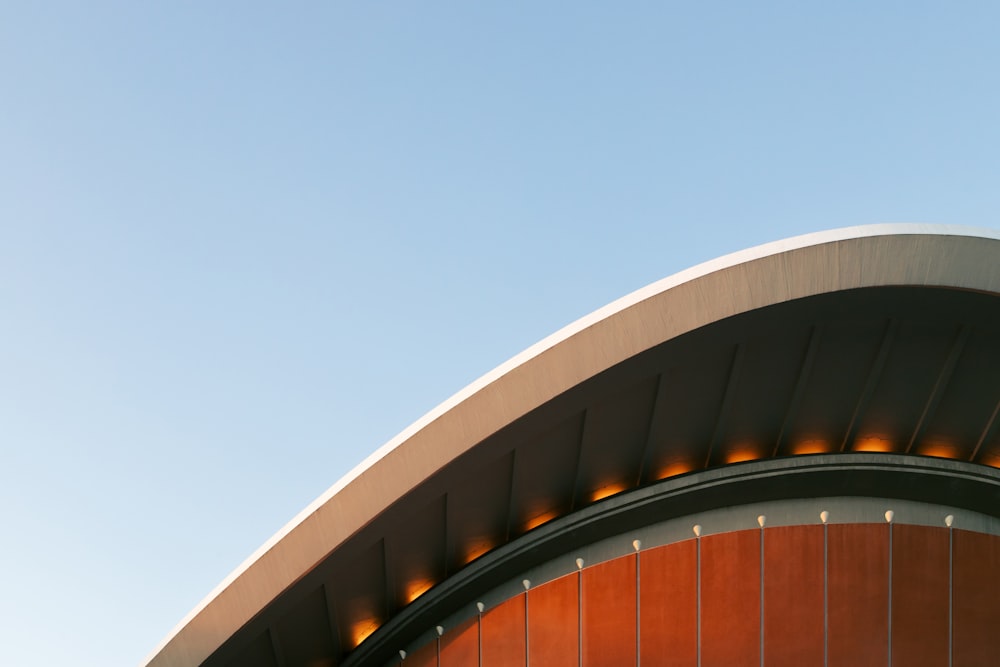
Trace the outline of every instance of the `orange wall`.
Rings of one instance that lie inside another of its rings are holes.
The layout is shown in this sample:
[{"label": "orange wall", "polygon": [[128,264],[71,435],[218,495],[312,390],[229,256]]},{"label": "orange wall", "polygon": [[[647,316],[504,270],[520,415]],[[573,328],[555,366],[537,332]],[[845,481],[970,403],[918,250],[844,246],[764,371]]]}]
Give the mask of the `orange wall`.
[{"label": "orange wall", "polygon": [[888,524],[861,524],[857,525],[833,525],[829,527],[828,548],[828,667],[857,667],[861,665],[888,665],[888,619],[889,569],[888,560],[889,528]]},{"label": "orange wall", "polygon": [[583,658],[582,663],[584,667],[617,667],[623,664],[634,664],[636,659],[636,556],[630,556],[595,565],[582,571],[582,633]]},{"label": "orange wall", "polygon": [[701,538],[701,637],[702,667],[752,667],[760,663],[760,531],[740,531]]},{"label": "orange wall", "polygon": [[520,595],[486,611],[482,616],[482,658],[484,667],[524,666],[526,656],[525,633],[525,595]]},{"label": "orange wall", "polygon": [[1000,539],[993,536],[956,530],[954,534],[953,555],[954,578],[953,583],[954,632],[953,637],[954,667],[974,667],[982,665],[996,665],[1000,659],[1000,631],[997,620],[1000,616]]},{"label": "orange wall", "polygon": [[529,618],[528,631],[528,648],[529,664],[540,667],[576,667],[579,663],[579,573],[574,573],[532,589],[527,593]]},{"label": "orange wall", "polygon": [[823,525],[768,528],[764,534],[764,663],[770,667],[803,667],[811,665],[822,666],[824,653],[824,540]]},{"label": "orange wall", "polygon": [[895,665],[948,665],[949,621],[948,614],[949,596],[948,573],[949,563],[949,529],[898,525],[893,527],[892,588],[892,660]]},{"label": "orange wall", "polygon": [[596,565],[532,588],[445,632],[442,638],[415,650],[402,664],[406,667],[610,667],[640,664],[644,667],[696,667],[700,649],[702,667],[759,666],[784,667],[830,666],[891,665],[902,667],[921,664],[946,665],[951,648],[954,667],[999,664],[1000,657],[1000,537],[944,528],[882,524],[777,527],[724,533],[653,548]]},{"label": "orange wall", "polygon": [[479,647],[480,643],[478,618],[466,622],[443,636],[441,644],[440,667],[464,667],[468,665],[478,665],[479,657]]},{"label": "orange wall", "polygon": [[661,547],[645,550],[640,553],[641,594],[640,599],[640,644],[641,664],[650,667],[697,667],[697,541],[693,539]]}]

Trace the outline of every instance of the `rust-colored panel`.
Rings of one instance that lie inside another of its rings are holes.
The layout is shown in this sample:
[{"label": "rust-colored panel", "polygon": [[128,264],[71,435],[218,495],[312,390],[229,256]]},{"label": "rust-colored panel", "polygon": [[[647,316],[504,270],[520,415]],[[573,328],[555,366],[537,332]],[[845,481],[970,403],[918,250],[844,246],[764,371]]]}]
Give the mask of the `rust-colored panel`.
[{"label": "rust-colored panel", "polygon": [[437,639],[433,639],[427,644],[426,644],[407,656],[404,663],[407,667],[437,667],[438,663],[438,643]]},{"label": "rust-colored panel", "polygon": [[760,660],[760,530],[746,530],[701,538],[701,597],[702,667],[759,667]]},{"label": "rust-colored panel", "polygon": [[484,667],[524,667],[526,655],[525,644],[525,595],[519,595],[486,611],[482,616],[481,626],[482,640],[482,663]]},{"label": "rust-colored panel", "polygon": [[948,529],[944,528],[906,525],[893,525],[892,559],[892,664],[903,667],[914,665],[948,665],[949,547]]},{"label": "rust-colored panel", "polygon": [[686,541],[642,551],[640,555],[640,662],[643,667],[695,667],[697,663],[697,579],[696,540]]},{"label": "rust-colored panel", "polygon": [[888,661],[888,548],[889,528],[887,524],[836,524],[828,526],[828,667],[855,667],[871,665],[886,665]]},{"label": "rust-colored panel", "polygon": [[635,664],[636,646],[636,582],[635,555],[630,555],[589,567],[582,571],[583,667],[616,667]]},{"label": "rust-colored panel", "polygon": [[822,667],[824,660],[824,542],[822,525],[767,528],[764,532],[764,664],[768,667]]},{"label": "rust-colored panel", "polygon": [[953,536],[953,667],[973,667],[996,664],[1000,653],[1000,634],[997,620],[1000,616],[1000,537],[955,530]]},{"label": "rust-colored panel", "polygon": [[574,573],[531,589],[528,593],[529,659],[531,665],[550,667],[578,667],[579,637],[578,574]]},{"label": "rust-colored panel", "polygon": [[478,618],[472,618],[453,629],[447,630],[441,639],[441,658],[440,663],[441,667],[477,667],[479,663],[479,635]]}]

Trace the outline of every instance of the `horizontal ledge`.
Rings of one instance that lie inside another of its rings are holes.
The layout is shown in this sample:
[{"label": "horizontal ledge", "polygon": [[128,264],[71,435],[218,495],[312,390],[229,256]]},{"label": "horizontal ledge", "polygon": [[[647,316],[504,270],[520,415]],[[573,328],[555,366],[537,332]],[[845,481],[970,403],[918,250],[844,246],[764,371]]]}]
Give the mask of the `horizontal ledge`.
[{"label": "horizontal ledge", "polygon": [[886,453],[844,453],[799,456],[747,462],[686,474],[611,497],[554,520],[489,553],[430,590],[383,625],[345,659],[341,667],[380,664],[390,661],[400,646],[406,646],[439,620],[474,602],[485,593],[539,565],[577,548],[649,525],[711,510],[769,501],[840,496],[867,496],[946,505],[1000,518],[1000,471],[986,466],[945,459]]}]

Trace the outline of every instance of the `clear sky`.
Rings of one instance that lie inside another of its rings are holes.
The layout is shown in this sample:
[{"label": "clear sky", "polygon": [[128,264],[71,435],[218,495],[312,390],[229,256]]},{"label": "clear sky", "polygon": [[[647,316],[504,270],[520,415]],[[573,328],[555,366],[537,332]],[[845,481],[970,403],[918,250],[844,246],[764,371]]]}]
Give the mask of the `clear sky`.
[{"label": "clear sky", "polygon": [[627,292],[701,261],[758,243],[832,227],[899,220],[1000,227],[1000,5],[990,2],[522,2],[8,2],[0,5],[0,597],[0,661],[9,665],[137,665],[199,600],[282,525],[374,449],[470,381],[562,326]]}]

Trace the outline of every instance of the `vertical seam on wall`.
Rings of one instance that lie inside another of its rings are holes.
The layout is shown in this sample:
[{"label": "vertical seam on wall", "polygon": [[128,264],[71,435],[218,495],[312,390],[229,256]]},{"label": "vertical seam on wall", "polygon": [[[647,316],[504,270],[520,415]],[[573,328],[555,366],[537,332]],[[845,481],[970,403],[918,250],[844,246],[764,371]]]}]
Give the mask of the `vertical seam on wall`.
[{"label": "vertical seam on wall", "polygon": [[949,563],[948,580],[949,584],[948,615],[948,667],[952,667],[953,661],[953,607],[954,603],[953,570],[953,551],[954,547],[953,540],[953,529],[949,526],[948,530],[949,536]]},{"label": "vertical seam on wall", "polygon": [[583,653],[582,651],[583,645],[582,618],[583,614],[583,604],[584,604],[582,592],[582,570],[578,568],[578,654],[578,665],[582,667],[583,661]]},{"label": "vertical seam on wall", "polygon": [[640,667],[641,663],[640,651],[641,649],[641,632],[640,628],[641,616],[641,577],[639,551],[635,555],[635,566],[636,570],[635,581],[635,635],[636,667]]},{"label": "vertical seam on wall", "polygon": [[529,631],[529,615],[528,592],[525,590],[524,597],[524,608],[525,630],[525,666],[530,667],[530,646],[529,642],[530,638]]},{"label": "vertical seam on wall", "polygon": [[759,613],[760,617],[759,622],[759,649],[760,667],[764,667],[764,620],[765,606],[764,579],[765,575],[764,556],[764,527],[762,526],[760,530],[760,604]]},{"label": "vertical seam on wall", "polygon": [[889,660],[889,667],[892,667],[892,524],[890,521],[889,526],[889,602],[888,637],[889,644],[888,648]]},{"label": "vertical seam on wall", "polygon": [[824,667],[828,667],[828,610],[829,606],[828,599],[829,595],[828,588],[828,524],[823,522],[823,565],[824,569],[823,586],[823,619],[824,639],[823,641]]},{"label": "vertical seam on wall", "polygon": [[479,667],[482,667],[482,612],[480,611],[478,615],[477,622],[478,655],[478,663]]},{"label": "vertical seam on wall", "polygon": [[700,535],[696,539],[696,631],[697,667],[701,667],[702,663],[702,644],[701,621],[701,554]]}]

